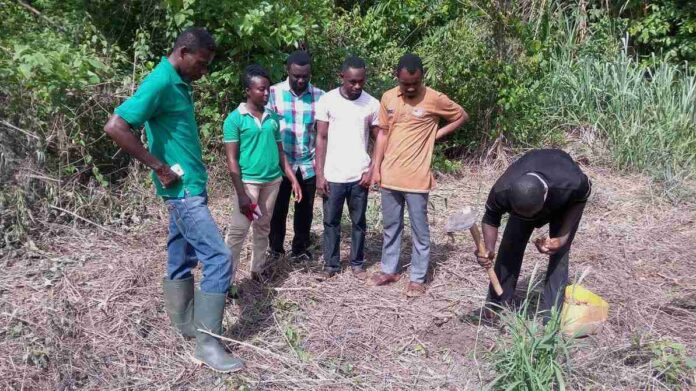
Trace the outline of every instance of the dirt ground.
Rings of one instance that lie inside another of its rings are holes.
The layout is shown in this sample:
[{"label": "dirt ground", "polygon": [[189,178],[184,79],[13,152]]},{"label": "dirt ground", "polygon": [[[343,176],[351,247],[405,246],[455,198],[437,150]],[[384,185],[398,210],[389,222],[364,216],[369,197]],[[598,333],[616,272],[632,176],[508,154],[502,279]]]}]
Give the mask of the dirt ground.
[{"label": "dirt ground", "polygon": [[[168,324],[160,289],[165,265],[166,211],[157,203],[143,213],[142,220],[127,227],[107,227],[113,234],[95,226],[54,227],[26,249],[4,255],[0,284],[0,387],[15,390],[126,389],[320,389],[324,390],[363,389],[481,389],[496,377],[490,358],[492,349],[507,336],[500,329],[463,321],[464,315],[482,306],[487,277],[473,259],[471,238],[461,234],[450,243],[442,228],[447,214],[468,203],[482,211],[485,195],[500,171],[489,167],[470,166],[458,178],[439,178],[439,186],[431,195],[432,264],[427,295],[413,300],[402,295],[408,275],[410,237],[406,235],[401,256],[406,269],[400,282],[387,287],[368,287],[345,272],[326,282],[315,281],[321,260],[319,248],[315,248],[316,262],[296,265],[278,264],[273,280],[265,287],[250,281],[248,251],[244,252],[235,277],[241,298],[229,301],[224,326],[225,345],[248,364],[243,372],[225,376],[193,365],[188,356],[194,345],[178,336]],[[601,334],[579,341],[572,350],[567,386],[572,389],[688,389],[696,377],[694,373],[672,381],[659,365],[672,357],[695,356],[696,337],[696,201],[675,206],[658,197],[648,178],[591,166],[584,168],[594,183],[594,192],[585,213],[571,255],[571,275],[576,277],[589,268],[583,284],[610,302],[610,317]],[[381,245],[379,194],[371,194],[368,215],[367,261],[370,273],[378,270]],[[232,207],[229,186],[214,183],[209,206],[223,228]],[[529,245],[519,288],[524,288],[536,263],[545,269],[547,260]],[[319,246],[322,231],[319,199],[313,227],[314,243]],[[342,255],[348,255],[348,240],[345,234]],[[350,227],[344,218],[345,233]]]}]

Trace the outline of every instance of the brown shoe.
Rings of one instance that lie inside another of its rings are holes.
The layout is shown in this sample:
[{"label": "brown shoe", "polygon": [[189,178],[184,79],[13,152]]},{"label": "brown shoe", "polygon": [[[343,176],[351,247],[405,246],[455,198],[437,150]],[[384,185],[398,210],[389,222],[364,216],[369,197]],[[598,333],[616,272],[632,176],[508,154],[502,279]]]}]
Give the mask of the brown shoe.
[{"label": "brown shoe", "polygon": [[413,282],[409,282],[405,292],[405,295],[412,298],[419,297],[425,294],[426,290],[425,284],[421,283]]},{"label": "brown shoe", "polygon": [[374,286],[381,286],[385,285],[399,281],[400,278],[400,274],[389,274],[381,272],[376,272],[378,273],[373,274],[370,280],[370,284]]},{"label": "brown shoe", "polygon": [[367,280],[367,272],[361,267],[353,267],[351,268],[353,276],[357,279],[361,281],[363,281]]}]

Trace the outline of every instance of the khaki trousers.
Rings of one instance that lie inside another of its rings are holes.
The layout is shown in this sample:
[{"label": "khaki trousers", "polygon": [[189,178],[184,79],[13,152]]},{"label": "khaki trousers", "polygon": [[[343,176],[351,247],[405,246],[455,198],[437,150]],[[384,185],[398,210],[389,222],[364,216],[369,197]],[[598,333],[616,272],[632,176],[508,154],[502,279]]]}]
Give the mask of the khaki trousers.
[{"label": "khaki trousers", "polygon": [[277,195],[280,187],[281,180],[280,178],[272,182],[262,183],[244,183],[244,188],[252,203],[257,204],[262,214],[260,218],[252,222],[244,215],[239,210],[237,197],[235,194],[234,201],[235,205],[227,235],[227,245],[231,248],[234,261],[239,264],[240,256],[243,244],[250,227],[253,227],[252,240],[252,255],[251,272],[260,272],[264,269],[269,240],[270,224]]}]

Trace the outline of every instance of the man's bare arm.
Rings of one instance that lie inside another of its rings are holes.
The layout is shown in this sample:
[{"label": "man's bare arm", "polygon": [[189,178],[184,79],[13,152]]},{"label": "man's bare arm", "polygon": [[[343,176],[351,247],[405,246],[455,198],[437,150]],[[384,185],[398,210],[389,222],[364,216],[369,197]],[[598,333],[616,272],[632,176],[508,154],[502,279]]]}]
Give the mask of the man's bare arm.
[{"label": "man's bare arm", "polygon": [[436,134],[436,142],[446,137],[452,133],[462,125],[469,121],[469,116],[467,112],[463,110],[463,115],[458,119],[449,123],[438,130]]},{"label": "man's bare arm", "polygon": [[379,185],[381,184],[381,165],[383,160],[387,142],[388,134],[388,129],[383,128],[379,126],[379,131],[375,142],[372,161],[372,176],[371,183]]},{"label": "man's bare arm", "polygon": [[140,141],[132,131],[130,125],[118,115],[114,114],[109,119],[104,128],[105,133],[122,149],[155,172],[164,187],[169,187],[178,180],[178,177],[169,167],[147,151]]},{"label": "man's bare arm", "polygon": [[317,134],[316,145],[316,152],[317,184],[316,182],[317,190],[322,194],[328,194],[328,184],[324,175],[328,138],[328,131],[329,123],[324,121],[316,121]]}]

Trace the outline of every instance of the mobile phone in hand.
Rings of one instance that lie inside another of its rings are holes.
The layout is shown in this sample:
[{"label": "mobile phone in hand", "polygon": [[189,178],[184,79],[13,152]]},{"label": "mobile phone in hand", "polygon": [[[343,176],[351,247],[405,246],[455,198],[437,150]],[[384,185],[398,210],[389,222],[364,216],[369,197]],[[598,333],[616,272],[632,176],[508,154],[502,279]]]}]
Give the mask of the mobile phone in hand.
[{"label": "mobile phone in hand", "polygon": [[181,177],[184,175],[184,171],[180,165],[179,164],[175,164],[170,167],[172,171],[180,177]]}]

